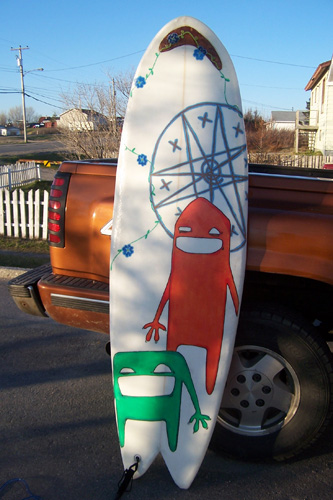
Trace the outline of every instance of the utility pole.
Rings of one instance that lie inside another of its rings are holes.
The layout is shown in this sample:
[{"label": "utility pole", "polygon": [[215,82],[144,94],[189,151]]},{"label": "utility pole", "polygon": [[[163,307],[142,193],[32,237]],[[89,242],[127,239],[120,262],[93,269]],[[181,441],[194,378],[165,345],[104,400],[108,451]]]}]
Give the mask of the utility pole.
[{"label": "utility pole", "polygon": [[24,142],[27,143],[26,119],[25,97],[24,80],[23,63],[22,54],[22,50],[26,50],[30,48],[28,47],[23,47],[23,49],[20,45],[18,48],[11,48],[11,50],[19,51],[19,56],[17,56],[17,63],[20,69],[21,82],[22,102],[23,121],[24,135]]}]

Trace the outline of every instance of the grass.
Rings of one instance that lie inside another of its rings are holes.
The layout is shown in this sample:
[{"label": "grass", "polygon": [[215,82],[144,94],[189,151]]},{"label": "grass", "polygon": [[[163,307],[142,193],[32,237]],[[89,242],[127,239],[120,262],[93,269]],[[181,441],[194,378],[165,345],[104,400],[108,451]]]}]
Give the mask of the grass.
[{"label": "grass", "polygon": [[43,240],[31,239],[25,239],[8,237],[0,236],[0,250],[14,251],[19,252],[29,252],[44,253],[48,253],[49,248],[47,241]]},{"label": "grass", "polygon": [[38,160],[42,161],[47,160],[51,162],[56,162],[60,161],[61,162],[65,160],[65,154],[60,152],[41,152],[37,153],[27,153],[8,156],[2,156],[1,154],[0,160],[0,164],[14,164],[21,159],[29,160],[33,161],[34,160]]},{"label": "grass", "polygon": [[6,237],[0,236],[0,266],[11,267],[33,268],[43,264],[49,262],[49,247],[47,242],[43,240],[33,240],[17,238]]},{"label": "grass", "polygon": [[31,190],[31,189],[36,190],[45,190],[49,192],[50,192],[52,183],[52,181],[42,180],[40,181],[36,181],[32,183],[21,186],[16,187],[15,189],[20,190],[27,192]]},{"label": "grass", "polygon": [[[43,128],[39,129],[27,128],[27,141],[42,141],[46,140],[50,141],[54,140],[58,140],[61,134],[58,131],[50,129],[45,129]],[[22,135],[18,136],[1,136],[1,144],[20,144],[24,142],[23,132],[22,130]]]}]

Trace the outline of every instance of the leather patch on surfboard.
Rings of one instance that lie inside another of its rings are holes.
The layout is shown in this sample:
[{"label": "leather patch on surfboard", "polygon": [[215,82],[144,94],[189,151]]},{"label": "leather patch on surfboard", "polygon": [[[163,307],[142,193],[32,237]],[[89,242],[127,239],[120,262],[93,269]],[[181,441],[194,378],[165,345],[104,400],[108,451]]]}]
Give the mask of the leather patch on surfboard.
[{"label": "leather patch on surfboard", "polygon": [[165,52],[184,45],[191,45],[195,47],[198,52],[198,58],[202,58],[206,55],[212,63],[218,70],[222,70],[222,62],[218,54],[212,44],[202,34],[192,27],[188,26],[183,26],[172,31],[165,36],[161,42],[159,48],[160,52]]}]

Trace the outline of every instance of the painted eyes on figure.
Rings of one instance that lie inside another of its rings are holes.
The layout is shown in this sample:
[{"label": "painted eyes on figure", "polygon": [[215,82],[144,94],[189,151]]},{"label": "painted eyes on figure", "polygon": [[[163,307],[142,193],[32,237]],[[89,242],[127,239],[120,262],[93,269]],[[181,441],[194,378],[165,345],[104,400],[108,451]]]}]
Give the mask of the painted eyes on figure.
[{"label": "painted eyes on figure", "polygon": [[[179,233],[188,233],[192,232],[192,228],[188,226],[182,226],[180,227],[179,228]],[[216,227],[212,227],[209,232],[208,234],[215,236],[221,235],[222,234]]]},{"label": "painted eyes on figure", "polygon": [[[222,249],[223,249],[223,239],[216,237],[203,237],[191,236],[192,228],[188,226],[180,226],[179,229],[179,233],[181,236],[176,237],[176,245],[177,249],[181,250],[186,253],[195,254],[212,254]],[[211,236],[221,236],[221,232],[217,228],[213,227],[208,234]]]}]

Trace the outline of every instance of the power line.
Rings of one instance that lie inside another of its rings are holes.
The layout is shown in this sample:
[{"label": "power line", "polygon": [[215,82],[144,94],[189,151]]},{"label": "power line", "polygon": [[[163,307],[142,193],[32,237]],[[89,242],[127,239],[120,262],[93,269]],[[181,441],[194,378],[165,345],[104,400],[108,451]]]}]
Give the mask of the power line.
[{"label": "power line", "polygon": [[255,104],[253,105],[269,108],[279,110],[288,111],[292,111],[292,109],[288,108],[278,107],[262,103],[259,103],[257,102],[244,99],[242,99],[243,104],[244,103],[246,103]]},{"label": "power line", "polygon": [[279,90],[298,90],[296,91],[302,90],[298,87],[292,88],[285,87],[271,86],[258,85],[252,84],[248,84],[239,82],[239,85],[244,87],[244,86],[248,87],[261,88]]},{"label": "power line", "polygon": [[59,69],[47,70],[45,71],[51,72],[64,71],[76,69],[79,69],[87,67],[95,66],[100,64],[104,64],[108,62],[110,62],[128,57],[141,53],[145,52],[144,50],[140,50],[135,52],[121,56],[106,60],[87,64],[74,67],[63,68]]},{"label": "power line", "polygon": [[[75,84],[79,82],[75,81],[77,82],[70,80],[62,79],[54,77],[52,77],[44,75],[33,75],[40,78],[44,78],[58,81],[63,82],[69,83],[73,83]],[[91,85],[93,86],[95,84],[85,84],[87,85]],[[47,70],[50,71],[57,71],[55,70]]]},{"label": "power line", "polygon": [[[76,81],[58,78],[44,75],[32,75],[35,77],[44,79],[42,78],[44,78],[53,80],[61,82],[76,84],[80,84],[80,82]],[[85,82],[81,84],[84,85],[95,87],[102,87],[107,85],[108,84],[101,83],[97,84],[99,83],[92,84],[94,83],[87,83]]]},{"label": "power line", "polygon": [[5,67],[0,67],[0,70],[3,72],[13,73],[17,73],[18,71],[16,69],[12,69]]},{"label": "power line", "polygon": [[30,94],[35,95],[60,102],[63,102],[61,98],[59,98],[59,92],[55,91],[51,91],[48,89],[36,87],[34,87],[28,86],[30,87],[26,87],[26,91]]},{"label": "power line", "polygon": [[[63,68],[50,70],[45,70],[49,72],[65,71],[69,70],[80,69],[106,63],[136,55],[144,52],[144,50],[140,50],[135,52],[134,52],[113,58],[97,62],[85,64],[83,65],[72,67]],[[229,54],[233,57],[236,57],[244,59],[273,64],[295,67],[311,69],[316,69],[316,66],[300,65],[301,64],[289,63],[280,61],[276,61],[239,55],[233,54]]]},{"label": "power line", "polygon": [[47,102],[37,98],[31,95],[28,94],[24,94],[28,97],[44,104],[60,109],[64,109],[64,108]]},{"label": "power line", "polygon": [[271,64],[284,65],[288,66],[304,68],[311,69],[316,69],[316,66],[299,65],[299,64],[290,63],[275,61],[262,59],[245,56],[230,54],[232,57],[236,57],[244,59],[252,60],[260,62],[270,63]]},{"label": "power line", "polygon": [[32,95],[33,95],[44,98],[59,102],[62,103],[64,102],[60,99],[58,99],[49,95],[44,95],[34,91],[31,91],[31,89],[27,89],[29,93],[30,94],[26,93],[26,96],[32,97]]}]

